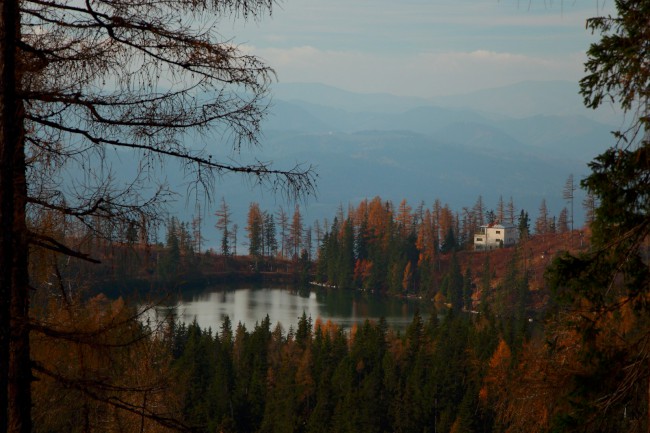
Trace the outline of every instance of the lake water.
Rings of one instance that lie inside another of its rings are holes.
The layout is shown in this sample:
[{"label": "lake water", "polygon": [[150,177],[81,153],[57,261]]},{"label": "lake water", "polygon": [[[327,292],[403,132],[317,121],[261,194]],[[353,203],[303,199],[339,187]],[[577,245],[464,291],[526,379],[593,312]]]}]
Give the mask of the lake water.
[{"label": "lake water", "polygon": [[215,287],[203,291],[185,295],[174,305],[156,308],[156,315],[159,319],[171,313],[187,324],[196,319],[200,327],[219,330],[225,317],[229,315],[234,327],[240,322],[250,331],[268,314],[273,328],[279,321],[286,332],[291,325],[295,329],[299,319],[304,313],[314,321],[319,317],[323,322],[330,320],[346,329],[357,323],[361,323],[367,319],[375,320],[384,317],[392,329],[404,330],[412,320],[415,311],[419,310],[422,317],[428,317],[430,303],[416,299],[401,299],[374,294],[347,290],[316,288],[299,290],[279,287],[265,288],[242,287],[236,288]]}]

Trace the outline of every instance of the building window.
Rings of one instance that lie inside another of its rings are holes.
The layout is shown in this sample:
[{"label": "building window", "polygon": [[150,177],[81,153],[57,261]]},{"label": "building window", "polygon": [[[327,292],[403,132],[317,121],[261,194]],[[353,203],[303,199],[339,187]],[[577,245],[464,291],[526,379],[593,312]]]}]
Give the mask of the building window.
[{"label": "building window", "polygon": [[502,231],[498,230],[497,229],[496,234],[500,234],[501,232]]},{"label": "building window", "polygon": [[483,240],[482,238],[478,237],[477,237],[475,241],[478,242],[482,242]]}]

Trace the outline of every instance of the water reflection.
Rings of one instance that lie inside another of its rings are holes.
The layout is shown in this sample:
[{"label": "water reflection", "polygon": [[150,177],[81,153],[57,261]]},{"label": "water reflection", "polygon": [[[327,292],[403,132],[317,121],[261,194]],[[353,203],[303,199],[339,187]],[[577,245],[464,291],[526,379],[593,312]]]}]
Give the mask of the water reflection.
[{"label": "water reflection", "polygon": [[291,326],[295,328],[299,318],[303,313],[315,320],[319,318],[324,321],[330,320],[346,329],[367,319],[378,320],[382,316],[392,328],[401,330],[407,327],[417,309],[426,318],[428,314],[428,303],[414,299],[401,299],[351,291],[323,289],[319,288],[299,290],[279,287],[265,288],[240,287],[234,288],[214,287],[201,292],[185,295],[176,304],[165,308],[161,307],[157,312],[158,319],[170,313],[170,308],[179,320],[188,323],[196,320],[201,327],[219,330],[225,317],[229,316],[234,325],[240,322],[250,330],[267,315],[273,325],[280,322],[286,331]]}]

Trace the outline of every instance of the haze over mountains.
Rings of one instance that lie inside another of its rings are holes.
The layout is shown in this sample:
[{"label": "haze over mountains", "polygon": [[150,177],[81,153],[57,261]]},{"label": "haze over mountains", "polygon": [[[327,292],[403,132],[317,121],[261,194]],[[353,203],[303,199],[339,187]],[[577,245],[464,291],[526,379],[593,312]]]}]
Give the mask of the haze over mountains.
[{"label": "haze over mountains", "polygon": [[[262,149],[242,150],[242,157],[273,161],[279,168],[302,162],[314,165],[318,173],[318,196],[307,201],[303,213],[305,226],[311,225],[315,219],[332,218],[338,207],[378,195],[397,204],[405,197],[414,208],[422,201],[428,206],[437,198],[459,212],[465,207],[471,207],[481,194],[488,209],[494,209],[500,195],[507,201],[512,196],[517,209],[526,209],[534,222],[542,198],[546,199],[550,212],[556,216],[566,204],[562,197],[562,190],[569,174],[580,180],[588,171],[587,162],[614,143],[610,132],[621,123],[616,113],[603,110],[596,112],[584,108],[577,83],[561,82],[524,82],[513,86],[433,99],[423,99],[382,94],[357,94],[319,84],[278,84],[273,87],[273,101],[269,116],[263,123]],[[225,177],[220,183],[215,198],[225,197],[240,228],[244,227],[249,202],[258,201],[263,209],[274,211],[281,205],[292,214],[294,206],[271,194],[250,189],[241,179]],[[578,192],[574,203],[576,225],[583,224],[582,193]],[[219,237],[212,227],[213,220],[206,218],[206,235],[209,245],[217,245]],[[180,215],[192,213],[188,209]]]}]

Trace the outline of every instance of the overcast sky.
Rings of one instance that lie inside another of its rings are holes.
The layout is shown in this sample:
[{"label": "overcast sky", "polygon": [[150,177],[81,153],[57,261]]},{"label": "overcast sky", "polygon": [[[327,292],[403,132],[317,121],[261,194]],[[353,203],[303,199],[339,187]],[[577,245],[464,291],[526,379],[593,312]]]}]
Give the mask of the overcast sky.
[{"label": "overcast sky", "polygon": [[380,92],[428,97],[500,86],[527,80],[578,80],[582,75],[586,49],[595,38],[585,27],[586,18],[611,11],[613,1],[607,0],[534,0],[528,1],[500,0],[284,0],[273,10],[273,15],[258,22],[238,23],[222,28],[224,36],[234,36],[234,41],[262,58],[277,71],[279,82],[319,82],[357,92]]}]

